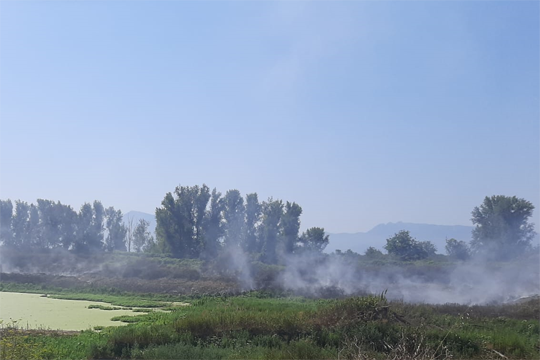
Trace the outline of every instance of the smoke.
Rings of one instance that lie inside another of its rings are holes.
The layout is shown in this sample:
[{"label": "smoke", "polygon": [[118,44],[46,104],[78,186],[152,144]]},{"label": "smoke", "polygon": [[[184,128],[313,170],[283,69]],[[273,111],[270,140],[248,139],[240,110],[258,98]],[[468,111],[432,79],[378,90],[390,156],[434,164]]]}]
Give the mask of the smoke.
[{"label": "smoke", "polygon": [[36,273],[65,276],[76,276],[91,272],[100,272],[102,267],[96,256],[89,255],[85,257],[77,256],[69,251],[62,248],[31,250],[22,251],[5,246],[0,246],[0,272],[5,273],[23,273],[38,274]]},{"label": "smoke", "polygon": [[520,259],[508,262],[495,262],[480,258],[474,258],[464,262],[453,263],[441,261],[426,261],[414,263],[397,262],[387,258],[373,259],[358,255],[324,254],[306,251],[299,254],[281,255],[282,263],[278,265],[264,264],[256,260],[256,255],[246,253],[238,246],[225,246],[216,259],[210,260],[200,270],[192,263],[179,260],[175,266],[161,266],[162,258],[140,257],[135,254],[114,255],[106,262],[102,254],[80,257],[62,249],[57,249],[33,253],[12,251],[5,247],[1,247],[0,262],[3,273],[37,273],[68,276],[93,275],[101,277],[124,279],[133,278],[149,281],[160,279],[183,282],[188,281],[193,284],[211,280],[216,288],[204,288],[207,293],[222,291],[228,286],[233,291],[245,291],[261,289],[285,290],[296,294],[317,297],[333,297],[385,293],[389,299],[415,303],[429,303],[434,304],[455,303],[473,305],[508,302],[524,297],[540,294],[540,260],[537,252]]},{"label": "smoke", "polygon": [[254,282],[251,269],[250,262],[248,254],[243,251],[240,247],[236,246],[230,246],[226,247],[224,255],[226,262],[226,269],[235,273],[240,286],[243,291],[255,289]]},{"label": "smoke", "polygon": [[416,303],[429,303],[434,304],[455,303],[473,305],[508,302],[523,297],[540,294],[540,268],[537,254],[518,262],[502,263],[486,262],[482,259],[473,259],[467,262],[450,264],[446,263],[405,264],[396,265],[349,259],[345,256],[313,254],[291,255],[286,259],[285,268],[278,278],[278,284],[286,290],[314,296],[329,295],[381,294],[386,291],[388,299]]},{"label": "smoke", "polygon": [[239,291],[248,291],[256,289],[255,282],[253,276],[253,268],[251,264],[251,260],[249,254],[243,251],[239,246],[233,245],[228,245],[223,247],[219,254],[216,258],[207,260],[206,263],[202,270],[204,275],[211,276],[218,276],[236,283]]}]

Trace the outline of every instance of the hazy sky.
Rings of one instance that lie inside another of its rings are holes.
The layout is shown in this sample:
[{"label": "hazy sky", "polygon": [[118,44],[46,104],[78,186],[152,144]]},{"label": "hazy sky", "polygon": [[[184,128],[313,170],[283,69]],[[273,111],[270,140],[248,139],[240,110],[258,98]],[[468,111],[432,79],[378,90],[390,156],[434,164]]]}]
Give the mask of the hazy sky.
[{"label": "hazy sky", "polygon": [[82,204],[97,199],[124,212],[135,210],[153,213],[166,193],[179,185],[206,184],[223,192],[232,189],[298,202],[303,208],[302,227],[320,226],[331,232],[366,231],[379,223],[400,221],[424,223],[470,225],[470,212],[488,196],[497,194],[522,196],[540,208],[539,2],[507,1],[388,2],[226,1],[1,1],[0,12],[0,198],[33,202],[38,198],[57,200],[79,209]]}]

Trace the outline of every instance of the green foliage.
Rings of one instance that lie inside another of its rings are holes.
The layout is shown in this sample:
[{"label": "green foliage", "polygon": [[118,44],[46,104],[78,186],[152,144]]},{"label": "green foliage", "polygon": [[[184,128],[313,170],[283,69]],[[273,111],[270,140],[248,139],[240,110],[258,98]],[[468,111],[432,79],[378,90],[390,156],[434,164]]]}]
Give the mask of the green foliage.
[{"label": "green foliage", "polygon": [[308,229],[302,234],[300,238],[300,242],[301,246],[299,250],[302,252],[310,252],[321,253],[325,249],[329,242],[329,235],[325,234],[324,228],[314,227]]},{"label": "green foliage", "polygon": [[108,251],[113,251],[115,250],[124,251],[128,250],[125,243],[128,230],[123,221],[123,216],[121,210],[116,210],[112,207],[110,207],[105,210],[106,218],[106,224],[107,236],[105,240],[105,249]]},{"label": "green foliage", "polygon": [[470,256],[470,250],[466,242],[462,241],[459,241],[455,239],[451,238],[446,240],[446,244],[445,248],[447,253],[449,257],[455,260],[467,260]]},{"label": "green foliage", "polygon": [[224,231],[224,246],[231,248],[237,248],[244,245],[245,227],[245,211],[244,200],[239,191],[235,189],[227,191],[223,200],[224,208],[223,207]]},{"label": "green foliage", "polygon": [[257,238],[257,226],[259,223],[262,208],[258,201],[258,197],[257,193],[246,194],[246,208],[245,212],[246,216],[245,221],[246,236],[245,241],[245,250],[250,253],[255,253],[261,251],[260,243]]},{"label": "green foliage", "polygon": [[284,244],[284,252],[287,254],[292,254],[295,249],[296,245],[299,240],[300,218],[302,213],[302,209],[299,205],[295,203],[291,203],[287,201],[284,208],[285,210],[283,214],[280,222],[281,232],[281,236],[283,240]]},{"label": "green foliage", "polygon": [[365,256],[371,259],[383,258],[383,253],[379,250],[373,247],[369,247],[365,252]]},{"label": "green foliage", "polygon": [[527,200],[518,198],[515,196],[510,197],[501,195],[490,196],[485,198],[483,202],[479,207],[475,207],[472,212],[472,221],[475,226],[473,233],[473,239],[470,244],[475,252],[485,254],[497,260],[508,260],[514,258],[523,254],[530,249],[530,243],[535,234],[534,229],[534,224],[527,222],[532,215],[534,208],[533,204]]},{"label": "green foliage", "polygon": [[[77,214],[70,206],[48,200],[38,199],[36,205],[20,201],[15,201],[15,214],[10,200],[0,202],[0,213],[2,224],[0,230],[0,241],[5,246],[25,251],[38,249],[43,250],[62,248],[66,250],[71,249],[74,253],[87,255],[100,252],[105,248],[110,251],[115,250],[125,250],[124,240],[126,235],[126,231],[120,211],[116,211],[111,207],[105,210],[101,202],[85,203]],[[106,245],[104,248],[104,233],[107,229]]]},{"label": "green foliage", "polygon": [[435,254],[436,248],[429,242],[419,242],[412,238],[408,231],[402,230],[387,240],[385,247],[389,254],[393,255],[404,261],[411,261],[424,259],[431,255]]},{"label": "green foliage", "polygon": [[259,234],[262,244],[262,260],[267,263],[273,264],[277,263],[277,246],[280,230],[279,225],[283,212],[283,202],[280,200],[274,200],[270,198],[262,204],[262,221],[259,227]]},{"label": "green foliage", "polygon": [[180,186],[176,187],[174,195],[170,193],[166,194],[161,207],[156,209],[156,234],[158,243],[164,249],[169,250],[174,257],[183,258],[198,258],[203,248],[205,218],[207,204],[211,197],[208,187],[204,183],[201,187],[197,186],[189,187]]},{"label": "green foliage", "polygon": [[136,253],[144,251],[151,246],[154,240],[151,234],[148,229],[149,225],[149,222],[143,219],[139,219],[139,221],[135,228],[133,232],[133,243]]},{"label": "green foliage", "polygon": [[13,237],[12,227],[13,213],[13,205],[10,199],[6,200],[0,200],[0,243],[12,245]]}]

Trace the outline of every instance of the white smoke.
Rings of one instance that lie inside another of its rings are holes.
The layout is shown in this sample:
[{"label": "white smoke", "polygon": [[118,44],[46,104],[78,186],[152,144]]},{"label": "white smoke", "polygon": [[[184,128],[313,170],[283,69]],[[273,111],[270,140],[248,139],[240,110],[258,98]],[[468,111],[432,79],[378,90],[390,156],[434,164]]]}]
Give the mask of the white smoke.
[{"label": "white smoke", "polygon": [[[490,263],[477,259],[455,264],[415,265],[421,270],[407,271],[406,266],[393,266],[381,264],[375,266],[353,262],[337,256],[316,256],[307,254],[286,257],[285,269],[278,278],[279,285],[287,290],[304,293],[308,292],[314,296],[320,295],[326,289],[331,288],[336,295],[370,294],[379,294],[386,291],[389,299],[415,303],[429,303],[433,304],[456,303],[470,305],[507,302],[522,297],[540,294],[540,270],[537,256],[520,262],[502,263]],[[444,267],[436,270],[429,267]]]}]

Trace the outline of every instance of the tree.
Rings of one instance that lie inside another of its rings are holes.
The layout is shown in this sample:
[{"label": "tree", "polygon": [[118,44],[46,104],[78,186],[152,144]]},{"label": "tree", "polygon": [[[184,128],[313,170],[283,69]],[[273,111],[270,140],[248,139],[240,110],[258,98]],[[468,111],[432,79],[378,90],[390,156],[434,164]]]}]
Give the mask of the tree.
[{"label": "tree", "polygon": [[222,214],[224,206],[223,202],[223,198],[221,198],[221,193],[214,188],[211,193],[209,209],[206,212],[204,222],[205,240],[203,244],[202,255],[204,258],[211,259],[215,258],[218,254],[221,244],[220,240],[222,237],[224,232],[223,225],[223,219]]},{"label": "tree", "polygon": [[39,217],[40,229],[40,235],[41,242],[44,247],[56,247],[60,240],[60,232],[59,234],[61,220],[56,212],[56,205],[53,201],[41,199],[37,199],[37,208]]},{"label": "tree", "polygon": [[76,253],[89,253],[103,250],[103,234],[104,228],[103,223],[104,213],[104,209],[102,205],[99,201],[95,201],[93,206],[88,203],[83,204],[77,217],[77,234],[73,247]]},{"label": "tree", "polygon": [[284,242],[284,249],[286,254],[290,254],[294,252],[295,247],[299,240],[300,218],[302,213],[302,209],[299,205],[295,203],[291,203],[287,201],[285,205],[285,210],[281,219],[280,225],[281,227],[281,235]]},{"label": "tree", "polygon": [[75,213],[70,207],[62,204],[58,201],[57,203],[51,200],[37,199],[37,208],[39,215],[39,232],[40,246],[44,248],[53,248],[60,247],[69,248],[73,240],[76,223],[73,216]]},{"label": "tree", "polygon": [[308,229],[301,235],[300,240],[301,247],[302,251],[316,252],[321,253],[325,249],[329,242],[329,235],[325,234],[324,228],[314,227]]},{"label": "tree", "polygon": [[115,210],[114,207],[110,207],[105,210],[106,219],[105,226],[107,231],[107,235],[105,241],[105,249],[110,252],[116,250],[123,251],[127,251],[126,244],[126,237],[128,229],[126,227],[123,222],[123,216],[121,210]]},{"label": "tree", "polygon": [[130,215],[125,222],[126,232],[126,242],[127,252],[131,252],[133,242],[134,238],[134,233],[135,229],[134,218]]},{"label": "tree", "polygon": [[12,225],[13,215],[13,205],[10,199],[6,200],[0,200],[0,242],[3,244],[11,244],[13,239]]},{"label": "tree", "polygon": [[15,213],[12,219],[12,228],[13,236],[11,245],[21,248],[27,245],[29,245],[26,238],[27,232],[27,228],[29,220],[29,211],[30,207],[27,203],[23,201],[17,200],[15,203]]},{"label": "tree", "polygon": [[204,183],[200,188],[196,187],[195,188],[196,193],[193,206],[195,225],[195,239],[194,241],[197,247],[197,257],[200,253],[204,247],[205,237],[205,230],[204,225],[206,213],[206,209],[211,198],[209,187]]},{"label": "tree", "polygon": [[263,251],[263,260],[268,263],[273,264],[277,262],[276,250],[279,233],[279,225],[283,212],[283,204],[281,200],[274,200],[270,197],[268,201],[263,203],[262,208],[262,221],[259,228],[260,236],[263,242],[262,253]]},{"label": "tree", "polygon": [[383,256],[383,253],[379,250],[373,247],[369,247],[365,252],[365,256],[371,259],[380,258]]},{"label": "tree", "polygon": [[453,238],[446,240],[446,244],[445,248],[447,253],[450,258],[457,260],[467,260],[470,256],[470,251],[468,246],[466,242],[457,240]]},{"label": "tree", "polygon": [[534,207],[531,202],[512,196],[495,195],[490,197],[485,197],[483,202],[479,207],[475,207],[472,212],[472,221],[475,226],[472,233],[473,239],[471,242],[472,249],[477,253],[482,253],[497,260],[509,260],[517,256],[521,255],[531,247],[531,241],[535,234],[534,228],[534,224],[527,222],[532,215]]},{"label": "tree", "polygon": [[245,251],[252,253],[259,252],[260,248],[259,244],[257,240],[257,228],[261,216],[261,212],[262,208],[258,201],[258,197],[257,193],[246,194],[245,224]]},{"label": "tree", "polygon": [[402,230],[387,240],[387,244],[384,247],[388,252],[391,255],[395,256],[404,261],[422,260],[432,254],[434,254],[436,250],[434,246],[429,242],[417,242],[409,233],[409,231]]},{"label": "tree", "polygon": [[191,187],[177,186],[173,195],[168,192],[162,202],[162,207],[156,209],[156,234],[158,245],[164,252],[170,252],[174,257],[183,258],[198,258],[204,247],[204,222],[206,211],[206,207],[210,196],[207,185],[203,185],[202,187],[196,186]]},{"label": "tree", "polygon": [[148,230],[149,222],[143,219],[139,219],[139,221],[133,231],[133,244],[136,252],[145,251],[153,242],[153,238]]},{"label": "tree", "polygon": [[419,242],[417,243],[418,245],[424,253],[425,255],[425,257],[434,256],[437,250],[434,244],[429,241],[422,241],[424,242]]},{"label": "tree", "polygon": [[230,190],[225,194],[224,201],[223,217],[225,221],[224,226],[225,233],[224,242],[224,246],[235,247],[243,245],[244,241],[244,227],[245,207],[243,198],[238,190]]},{"label": "tree", "polygon": [[61,219],[60,224],[60,244],[63,248],[67,250],[76,243],[77,233],[78,216],[76,211],[72,207],[67,205],[63,205],[58,202],[58,206],[60,214]]}]

